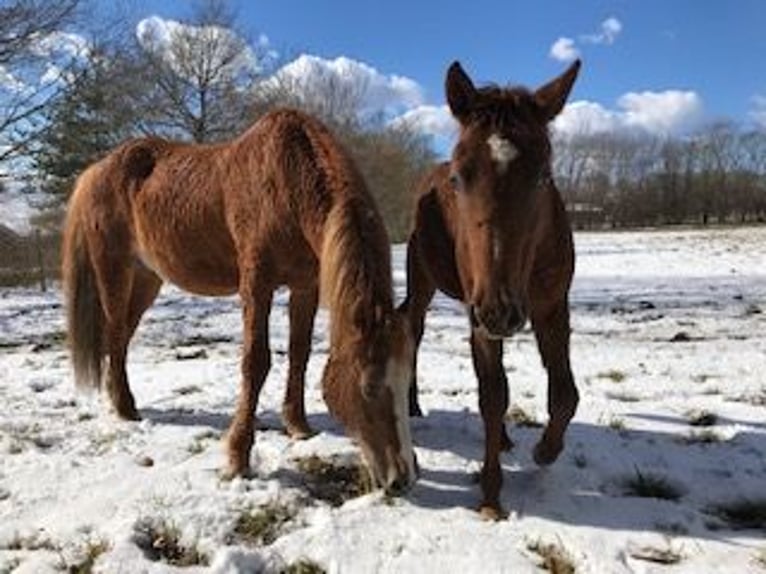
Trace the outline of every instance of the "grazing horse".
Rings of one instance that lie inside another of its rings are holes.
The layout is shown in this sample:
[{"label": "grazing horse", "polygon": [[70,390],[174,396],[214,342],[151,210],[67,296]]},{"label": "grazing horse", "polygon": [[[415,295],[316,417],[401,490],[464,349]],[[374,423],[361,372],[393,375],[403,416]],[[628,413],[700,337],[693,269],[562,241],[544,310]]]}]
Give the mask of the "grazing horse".
[{"label": "grazing horse", "polygon": [[[564,206],[552,179],[548,123],[561,111],[581,66],[578,60],[562,75],[533,92],[521,87],[501,88],[493,86],[477,89],[457,61],[450,66],[446,79],[446,95],[451,112],[461,127],[450,161],[435,168],[421,183],[414,228],[409,239],[407,255],[407,296],[400,309],[408,313],[417,348],[422,337],[425,313],[436,289],[465,303],[470,320],[472,360],[479,383],[479,406],[485,429],[485,454],[481,472],[482,514],[493,519],[503,516],[499,500],[502,478],[499,454],[512,446],[503,424],[509,401],[507,380],[502,361],[503,340],[521,329],[530,317],[548,379],[548,410],[550,419],[533,454],[537,464],[551,464],[563,449],[563,435],[578,406],[578,395],[570,368],[568,294],[574,267],[573,239]],[[410,413],[420,415],[415,379],[416,366],[413,362]]]},{"label": "grazing horse", "polygon": [[69,204],[64,239],[63,273],[68,313],[68,330],[77,385],[99,389],[107,358],[106,389],[117,414],[123,419],[139,419],[125,369],[128,344],[141,318],[166,280],[192,293],[214,296],[240,294],[244,326],[241,387],[236,410],[227,434],[228,477],[248,473],[258,397],[270,367],[268,324],[274,290],[283,285],[290,287],[289,372],[282,416],[288,433],[297,438],[308,435],[303,393],[314,318],[320,297],[330,310],[330,352],[323,376],[323,395],[330,410],[359,444],[374,483],[396,494],[412,483],[416,471],[406,406],[413,347],[407,319],[394,309],[389,240],[383,222],[360,173],[348,155],[321,122],[293,109],[269,112],[237,139],[217,145],[188,145],[151,137],[127,142],[90,167],[79,178]]}]

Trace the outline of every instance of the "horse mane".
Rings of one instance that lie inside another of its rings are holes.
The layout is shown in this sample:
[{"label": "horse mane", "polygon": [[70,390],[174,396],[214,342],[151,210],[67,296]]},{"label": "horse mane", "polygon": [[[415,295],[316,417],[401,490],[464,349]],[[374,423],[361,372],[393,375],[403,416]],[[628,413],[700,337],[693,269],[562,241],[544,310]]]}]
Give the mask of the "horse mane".
[{"label": "horse mane", "polygon": [[320,292],[324,304],[329,307],[331,324],[331,341],[335,342],[350,325],[363,336],[378,328],[393,309],[393,290],[391,278],[391,266],[387,235],[379,214],[367,197],[363,196],[344,201],[332,209],[325,222],[321,261]]}]

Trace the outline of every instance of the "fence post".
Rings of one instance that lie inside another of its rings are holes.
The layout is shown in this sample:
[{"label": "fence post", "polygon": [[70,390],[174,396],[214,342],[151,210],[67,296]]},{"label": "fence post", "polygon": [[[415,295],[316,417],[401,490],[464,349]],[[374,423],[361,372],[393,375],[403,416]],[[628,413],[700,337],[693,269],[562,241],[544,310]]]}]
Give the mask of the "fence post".
[{"label": "fence post", "polygon": [[44,257],[41,233],[40,229],[35,229],[35,240],[37,255],[40,285],[42,293],[47,291],[46,277],[44,261]]}]

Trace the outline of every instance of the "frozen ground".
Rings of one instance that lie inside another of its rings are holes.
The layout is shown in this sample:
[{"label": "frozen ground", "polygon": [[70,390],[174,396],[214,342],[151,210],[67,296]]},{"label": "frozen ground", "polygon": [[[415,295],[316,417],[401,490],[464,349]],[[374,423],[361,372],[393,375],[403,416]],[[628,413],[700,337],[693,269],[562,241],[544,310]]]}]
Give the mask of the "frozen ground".
[{"label": "frozen ground", "polygon": [[[729,230],[578,234],[578,270],[572,295],[573,365],[581,393],[580,409],[568,433],[567,448],[555,466],[539,470],[531,460],[531,449],[541,431],[532,423],[545,420],[545,379],[531,333],[525,331],[505,344],[515,418],[510,427],[517,447],[503,457],[505,483],[501,497],[510,519],[497,523],[483,522],[474,510],[480,496],[475,477],[482,456],[483,436],[467,340],[467,323],[459,306],[441,297],[434,301],[420,355],[420,380],[426,417],[412,422],[422,476],[405,498],[390,500],[375,492],[334,507],[312,495],[295,460],[315,454],[323,460],[353,460],[356,450],[325,410],[318,383],[327,347],[325,313],[319,315],[308,376],[308,420],[320,433],[304,442],[292,442],[280,431],[279,413],[286,372],[286,307],[283,293],[272,312],[273,367],[260,402],[259,417],[266,429],[258,433],[254,455],[258,478],[221,482],[216,473],[224,461],[220,438],[232,413],[238,384],[240,325],[237,301],[194,298],[168,288],[145,318],[129,357],[132,387],[144,420],[138,423],[118,422],[96,398],[75,394],[63,343],[63,319],[59,293],[0,291],[0,572],[47,572],[87,565],[86,554],[95,559],[95,572],[179,572],[182,568],[154,558],[175,543],[200,564],[182,571],[257,572],[318,565],[328,572],[533,572],[547,550],[556,549],[580,572],[766,572],[766,228]],[[237,526],[242,514],[279,508],[285,515],[270,544],[247,538]],[[720,510],[738,503],[756,517],[749,522],[727,520]],[[402,250],[395,248],[396,278],[399,291],[403,288]]]}]

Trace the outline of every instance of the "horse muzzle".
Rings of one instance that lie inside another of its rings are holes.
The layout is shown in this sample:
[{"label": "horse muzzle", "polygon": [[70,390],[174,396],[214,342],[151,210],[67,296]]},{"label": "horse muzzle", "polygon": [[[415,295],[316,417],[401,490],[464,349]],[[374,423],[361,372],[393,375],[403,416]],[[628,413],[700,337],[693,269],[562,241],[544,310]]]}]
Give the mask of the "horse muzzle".
[{"label": "horse muzzle", "polygon": [[509,337],[522,329],[527,319],[526,313],[520,304],[511,303],[503,305],[469,305],[469,316],[472,329],[483,333],[493,339],[499,339]]}]

